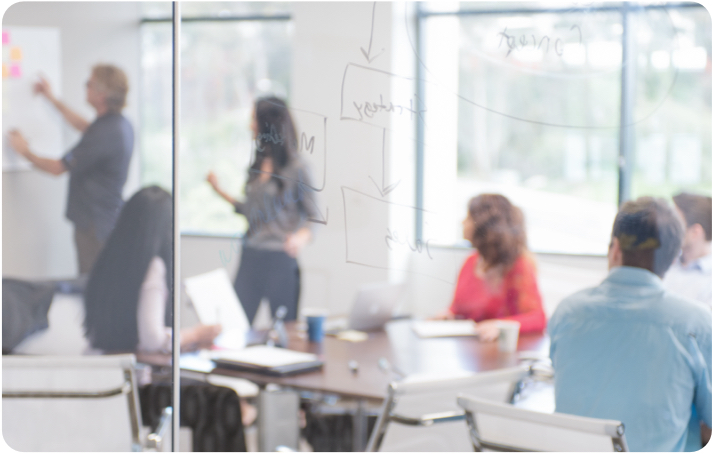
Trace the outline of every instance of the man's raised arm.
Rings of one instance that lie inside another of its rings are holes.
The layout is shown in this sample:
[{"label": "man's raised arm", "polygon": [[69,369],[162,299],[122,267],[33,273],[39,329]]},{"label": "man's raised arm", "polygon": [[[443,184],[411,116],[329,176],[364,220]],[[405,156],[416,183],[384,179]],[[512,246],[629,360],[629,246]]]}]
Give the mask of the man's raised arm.
[{"label": "man's raised arm", "polygon": [[34,85],[34,93],[43,95],[53,104],[66,120],[69,123],[76,129],[84,133],[90,124],[88,121],[65,105],[65,104],[54,96],[51,87],[46,79],[40,76],[40,80]]}]

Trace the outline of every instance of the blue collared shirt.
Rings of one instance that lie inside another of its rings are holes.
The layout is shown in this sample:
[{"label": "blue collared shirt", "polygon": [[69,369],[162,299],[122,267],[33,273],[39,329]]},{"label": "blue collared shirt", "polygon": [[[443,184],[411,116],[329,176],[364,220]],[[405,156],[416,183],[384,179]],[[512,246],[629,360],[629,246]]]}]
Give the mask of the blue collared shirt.
[{"label": "blue collared shirt", "polygon": [[550,353],[555,372],[556,411],[590,417],[618,420],[624,423],[627,442],[631,451],[682,451],[685,444],[693,403],[701,419],[710,427],[712,419],[712,312],[701,304],[666,291],[660,278],[645,269],[629,267],[616,267],[599,286],[581,291],[562,301],[549,321],[548,329],[551,340]]},{"label": "blue collared shirt", "polygon": [[678,259],[673,264],[665,275],[663,281],[666,287],[670,290],[681,295],[701,302],[712,308],[712,253],[684,265]]}]

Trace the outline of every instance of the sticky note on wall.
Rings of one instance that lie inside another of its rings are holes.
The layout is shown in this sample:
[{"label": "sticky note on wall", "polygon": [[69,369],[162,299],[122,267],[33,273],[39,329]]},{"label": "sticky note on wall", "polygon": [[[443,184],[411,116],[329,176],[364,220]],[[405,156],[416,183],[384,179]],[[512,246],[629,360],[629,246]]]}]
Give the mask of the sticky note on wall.
[{"label": "sticky note on wall", "polygon": [[20,47],[12,47],[10,51],[10,59],[15,61],[19,61],[22,60],[22,51]]},{"label": "sticky note on wall", "polygon": [[2,43],[3,45],[11,43],[10,42],[10,33],[5,31],[3,31],[2,34]]},{"label": "sticky note on wall", "polygon": [[10,77],[15,78],[20,78],[22,74],[21,68],[19,64],[14,64],[10,66]]},{"label": "sticky note on wall", "polygon": [[9,71],[6,65],[4,64],[2,64],[2,79],[6,79],[9,75]]}]

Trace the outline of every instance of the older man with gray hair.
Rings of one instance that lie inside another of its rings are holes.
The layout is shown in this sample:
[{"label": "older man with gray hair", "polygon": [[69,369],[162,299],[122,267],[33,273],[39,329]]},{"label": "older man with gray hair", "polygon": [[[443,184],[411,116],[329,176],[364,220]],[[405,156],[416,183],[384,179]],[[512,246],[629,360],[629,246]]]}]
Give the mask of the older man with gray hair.
[{"label": "older man with gray hair", "polygon": [[93,67],[90,79],[86,82],[86,99],[96,112],[96,118],[91,123],[72,110],[53,95],[50,84],[43,78],[34,87],[35,92],[44,96],[54,105],[68,123],[83,134],[80,141],[59,160],[39,157],[30,150],[28,143],[18,130],[10,131],[9,138],[12,148],[31,162],[36,168],[54,175],[60,175],[68,171],[70,175],[66,216],[73,224],[80,274],[88,273],[100,252],[114,225],[123,204],[122,191],[126,180],[134,142],[134,133],[131,124],[121,113],[124,106],[128,89],[127,77],[122,70],[112,65],[98,64]]}]

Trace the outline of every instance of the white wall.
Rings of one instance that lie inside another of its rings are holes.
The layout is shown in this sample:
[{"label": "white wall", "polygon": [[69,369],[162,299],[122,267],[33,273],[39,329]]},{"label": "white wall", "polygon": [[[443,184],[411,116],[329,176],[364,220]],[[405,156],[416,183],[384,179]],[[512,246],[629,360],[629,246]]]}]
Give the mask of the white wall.
[{"label": "white wall", "polygon": [[[562,255],[552,254],[535,254],[537,268],[539,289],[542,296],[545,312],[548,319],[562,299],[580,290],[599,284],[607,274],[607,257]],[[417,317],[428,317],[445,310],[451,303],[454,293],[456,279],[461,267],[471,250],[462,248],[443,248],[443,253],[450,259],[437,265],[443,274],[451,276],[450,282],[419,279],[418,276],[432,274],[433,261],[421,259],[412,261],[411,266],[412,271],[409,288],[410,312]]]},{"label": "white wall", "polygon": [[[408,282],[406,299],[407,305],[401,308],[403,312],[411,314],[416,317],[429,317],[447,308],[452,300],[457,274],[471,250],[460,248],[438,248],[438,252],[446,259],[436,263],[422,255],[411,258],[405,278]],[[597,285],[607,276],[607,257],[562,255],[552,254],[535,254],[538,274],[538,283],[547,317],[551,315],[561,300],[579,290]],[[223,265],[220,255],[221,250],[225,255],[230,251],[235,251],[225,266],[231,277],[235,276],[239,260],[240,246],[238,242],[225,238],[190,236],[183,236],[181,273],[184,278],[213,270]],[[345,311],[349,306],[355,294],[355,287],[363,281],[353,280],[351,290],[344,289],[341,296],[342,305],[338,306],[330,300],[323,301],[322,307],[328,307],[333,311]],[[189,326],[197,322],[194,310],[188,304],[184,304],[181,322],[183,326]],[[311,285],[310,291],[319,295],[318,276],[305,279],[305,285]],[[315,268],[303,263],[303,274],[310,276]],[[314,298],[310,300],[303,298],[302,307],[313,306]],[[441,280],[430,277],[436,273],[450,278]],[[328,289],[321,289],[322,293]]]},{"label": "white wall", "polygon": [[[328,308],[334,313],[346,312],[359,283],[387,279],[388,254],[384,247],[365,247],[369,261],[382,269],[346,263],[345,221],[343,186],[379,196],[368,175],[380,175],[382,133],[377,128],[353,121],[340,120],[342,82],[347,63],[368,64],[360,49],[368,47],[371,23],[372,3],[301,2],[292,4],[295,27],[293,42],[292,107],[317,112],[327,117],[327,172],[325,189],[319,196],[324,213],[328,207],[328,223],[318,230],[314,243],[305,250],[300,259],[303,271],[302,307],[315,306]],[[358,234],[360,238],[378,238],[387,222],[387,211],[374,211],[363,205],[353,206],[348,215],[350,232]],[[388,4],[381,4],[377,12],[377,30],[374,35],[378,47],[385,48],[384,54],[373,61],[373,67],[390,70],[391,46],[390,28],[391,12]],[[362,81],[361,89],[388,98],[390,94],[390,80]],[[389,122],[385,117],[384,121],[387,127]]]},{"label": "white wall", "polygon": [[[140,61],[139,6],[138,2],[21,2],[8,7],[3,17],[3,25],[56,27],[60,29],[62,70],[62,99],[73,109],[87,118],[94,118],[94,112],[85,99],[85,82],[89,77],[92,66],[97,63],[110,63],[121,67],[128,75],[130,87],[125,114],[133,125],[136,135],[134,151],[124,196],[130,196],[139,186],[138,160],[139,128],[139,88]],[[53,177],[35,170],[2,173],[2,269],[3,275],[27,278],[46,278],[69,277],[76,275],[77,268],[72,225],[63,217],[66,204],[68,176]],[[64,146],[68,150],[79,138],[79,134],[65,125]]]}]

